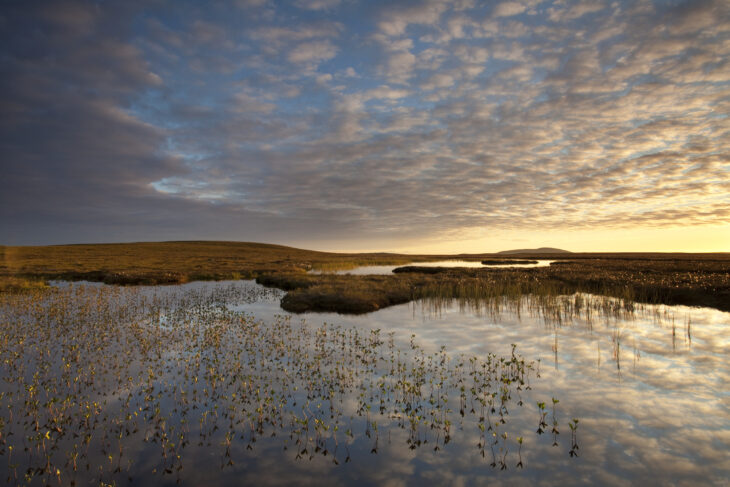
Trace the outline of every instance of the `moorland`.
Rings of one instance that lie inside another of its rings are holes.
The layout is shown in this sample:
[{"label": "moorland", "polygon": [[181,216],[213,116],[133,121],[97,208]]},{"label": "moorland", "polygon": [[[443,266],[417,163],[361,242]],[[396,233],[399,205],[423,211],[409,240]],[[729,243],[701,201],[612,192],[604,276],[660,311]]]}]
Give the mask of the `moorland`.
[{"label": "moorland", "polygon": [[[330,311],[342,313],[363,313],[419,299],[457,299],[463,301],[476,301],[500,296],[541,295],[557,295],[584,292],[622,298],[633,302],[705,306],[730,311],[730,253],[570,253],[561,251],[531,254],[519,251],[519,260],[548,259],[553,261],[550,266],[529,268],[435,268],[416,264],[437,260],[456,259],[489,263],[512,262],[516,255],[503,253],[414,255],[390,253],[339,253],[314,251],[261,243],[191,241],[187,242],[165,242],[39,246],[0,246],[0,290],[15,292],[44,287],[48,280],[90,281],[124,285],[174,284],[200,280],[224,280],[255,279],[258,283],[287,291],[281,306],[291,312]],[[353,268],[365,265],[401,265],[391,275],[354,275],[326,272]]]},{"label": "moorland", "polygon": [[[437,255],[326,253],[265,244],[226,242],[163,242],[0,248],[0,458],[0,476],[10,485],[197,485],[215,483],[350,485],[382,483],[383,475],[408,480],[438,471],[484,479],[499,472],[504,483],[535,483],[567,471],[560,481],[625,473],[626,483],[646,483],[645,477],[669,484],[678,478],[672,464],[695,466],[681,473],[694,484],[727,478],[724,458],[727,414],[716,394],[728,380],[726,361],[727,317],[710,310],[667,309],[635,303],[687,304],[730,310],[730,254],[603,254],[569,253]],[[416,320],[416,306],[392,307],[364,318],[340,316],[337,324],[279,313],[279,306],[291,312],[324,311],[358,314],[412,301],[423,303],[425,310]],[[387,264],[394,272],[358,276],[354,267]],[[451,259],[467,260],[483,267],[433,267],[427,263]],[[56,280],[104,282],[113,286],[55,285]],[[199,280],[231,282],[165,286]],[[656,428],[656,416],[677,428]],[[704,442],[719,448],[694,448]]]}]

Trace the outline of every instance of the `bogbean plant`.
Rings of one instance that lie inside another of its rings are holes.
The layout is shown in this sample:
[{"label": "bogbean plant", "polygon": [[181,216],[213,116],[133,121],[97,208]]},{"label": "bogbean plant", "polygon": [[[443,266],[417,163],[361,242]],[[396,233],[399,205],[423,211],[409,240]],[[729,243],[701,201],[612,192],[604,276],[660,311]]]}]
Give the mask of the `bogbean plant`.
[{"label": "bogbean plant", "polygon": [[[281,316],[267,324],[241,312],[233,312],[228,305],[251,301],[273,291],[243,286],[217,286],[210,289],[189,290],[72,286],[30,294],[0,296],[0,456],[7,484],[57,484],[64,485],[132,483],[142,475],[168,476],[181,480],[199,452],[218,455],[221,470],[235,467],[239,457],[256,448],[258,441],[278,441],[281,448],[301,460],[320,455],[337,464],[350,462],[353,442],[369,442],[368,451],[375,454],[393,429],[406,431],[406,447],[415,450],[426,445],[441,451],[458,431],[475,429],[479,437],[477,448],[483,457],[488,444],[492,468],[507,469],[510,446],[519,453],[516,467],[523,467],[523,437],[508,433],[507,416],[511,407],[520,406],[535,366],[512,349],[510,356],[451,357],[444,348],[429,354],[412,337],[408,346],[398,346],[393,333],[324,324],[316,327]],[[571,457],[575,452],[577,420],[573,420]],[[542,404],[541,429],[547,426]],[[553,409],[554,433],[558,426]]]}]

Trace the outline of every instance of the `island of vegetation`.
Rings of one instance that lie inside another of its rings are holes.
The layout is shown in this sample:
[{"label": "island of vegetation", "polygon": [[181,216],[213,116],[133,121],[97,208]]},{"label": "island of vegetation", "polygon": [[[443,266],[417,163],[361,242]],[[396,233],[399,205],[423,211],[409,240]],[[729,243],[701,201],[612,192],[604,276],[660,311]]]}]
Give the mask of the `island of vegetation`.
[{"label": "island of vegetation", "polygon": [[[196,280],[226,280],[255,279],[258,283],[288,291],[280,303],[284,309],[292,312],[325,311],[344,313],[363,313],[419,299],[489,300],[499,296],[540,295],[555,296],[582,292],[612,296],[636,302],[707,306],[730,312],[730,253],[569,253],[555,249],[557,253],[520,253],[522,259],[554,259],[550,266],[526,268],[485,267],[479,268],[436,268],[409,264],[449,259],[468,260],[478,262],[504,260],[502,254],[414,255],[387,253],[337,253],[313,251],[263,243],[190,241],[173,242],[0,247],[0,290],[9,293],[44,287],[49,280],[94,281],[110,284],[131,285],[177,284]],[[390,275],[345,275],[327,272],[311,273],[312,270],[329,271],[354,268],[365,265],[386,265],[403,266]]]}]

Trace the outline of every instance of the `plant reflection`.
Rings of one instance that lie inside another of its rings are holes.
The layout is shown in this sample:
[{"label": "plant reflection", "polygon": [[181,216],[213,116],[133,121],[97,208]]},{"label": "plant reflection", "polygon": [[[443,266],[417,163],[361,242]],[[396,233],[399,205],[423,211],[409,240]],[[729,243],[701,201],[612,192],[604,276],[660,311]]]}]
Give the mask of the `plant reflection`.
[{"label": "plant reflection", "polygon": [[[445,449],[455,435],[478,431],[477,448],[483,458],[489,444],[492,468],[507,470],[510,452],[517,450],[516,466],[523,467],[523,425],[508,422],[510,412],[523,405],[523,395],[532,396],[530,378],[536,376],[536,365],[519,354],[514,343],[508,355],[451,356],[444,347],[429,353],[412,334],[407,346],[396,341],[393,332],[327,324],[314,326],[281,315],[268,322],[230,309],[230,304],[254,302],[270,291],[248,285],[154,293],[131,288],[68,286],[56,290],[0,297],[0,368],[3,379],[0,391],[0,455],[7,458],[6,482],[35,484],[138,483],[165,476],[182,483],[196,456],[217,457],[220,471],[235,469],[243,454],[255,455],[258,443],[278,444],[282,452],[292,450],[298,460],[326,459],[337,465],[358,460],[364,442],[371,454],[377,454],[384,441],[391,445],[394,430],[406,433],[403,449],[438,451]],[[553,399],[553,435],[557,447],[557,399]]]}]

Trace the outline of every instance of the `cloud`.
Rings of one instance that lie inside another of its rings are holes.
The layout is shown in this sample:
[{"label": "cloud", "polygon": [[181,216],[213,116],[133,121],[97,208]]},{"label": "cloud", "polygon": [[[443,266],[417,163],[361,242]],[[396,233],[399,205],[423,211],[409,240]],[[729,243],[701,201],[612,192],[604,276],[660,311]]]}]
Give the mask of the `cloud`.
[{"label": "cloud", "polygon": [[337,23],[323,22],[312,24],[307,24],[296,27],[284,27],[280,26],[258,27],[251,30],[247,35],[254,40],[260,40],[272,43],[278,43],[294,41],[301,41],[320,38],[337,37],[341,29],[341,25]]},{"label": "cloud", "polygon": [[438,88],[447,88],[453,86],[455,82],[455,78],[449,74],[443,73],[436,73],[431,76],[425,83],[421,85],[422,89],[426,91],[432,90]]},{"label": "cloud", "polygon": [[336,56],[337,51],[337,47],[329,41],[312,41],[314,42],[301,43],[289,51],[288,58],[291,62],[300,63],[317,63],[331,59]]},{"label": "cloud", "polygon": [[234,95],[236,111],[248,112],[268,114],[272,112],[276,107],[275,104],[266,102],[259,99],[246,93],[238,93]]},{"label": "cloud", "polygon": [[69,34],[83,35],[91,32],[97,20],[97,14],[93,8],[89,5],[81,2],[67,1],[61,1],[47,4],[43,6],[40,13],[40,17],[50,24],[63,28]]},{"label": "cloud", "polygon": [[404,34],[409,24],[424,25],[432,25],[436,23],[449,6],[446,2],[435,0],[428,0],[416,5],[406,7],[400,6],[392,7],[385,10],[382,15],[383,19],[378,23],[378,27],[381,32],[389,36],[398,36]]},{"label": "cloud", "polygon": [[341,2],[341,0],[298,0],[294,2],[296,6],[303,9],[312,10],[324,10],[333,8],[338,6]]},{"label": "cloud", "polygon": [[526,6],[522,4],[515,2],[503,2],[496,5],[492,14],[496,17],[508,17],[520,14],[526,10]]},{"label": "cloud", "polygon": [[[53,2],[15,3],[3,11],[0,140],[3,150],[0,190],[2,224],[18,243],[31,234],[43,242],[32,221],[72,238],[94,239],[99,225],[125,228],[115,236],[184,236],[188,217],[215,237],[259,239],[287,238],[282,222],[313,221],[311,231],[297,225],[302,236],[347,239],[408,235],[410,239],[456,234],[466,228],[628,228],[632,225],[726,225],[730,220],[722,199],[728,193],[727,88],[730,78],[730,45],[724,41],[730,16],[726,2],[646,3],[508,2],[492,7],[479,2],[411,2],[403,4],[314,3],[271,7],[259,4],[231,13],[215,6],[185,5],[172,17],[165,1],[145,9],[135,2],[116,4],[69,3],[66,11]],[[267,230],[253,235],[251,222]]]},{"label": "cloud", "polygon": [[265,5],[270,2],[268,1],[270,0],[236,0],[236,4],[242,8],[247,8],[260,7]]},{"label": "cloud", "polygon": [[597,1],[579,1],[566,8],[562,6],[548,9],[549,15],[549,19],[555,22],[561,22],[575,20],[587,14],[600,11],[607,7],[605,3]]}]

